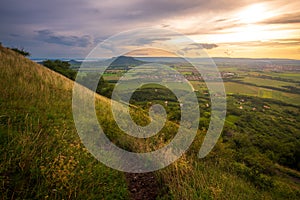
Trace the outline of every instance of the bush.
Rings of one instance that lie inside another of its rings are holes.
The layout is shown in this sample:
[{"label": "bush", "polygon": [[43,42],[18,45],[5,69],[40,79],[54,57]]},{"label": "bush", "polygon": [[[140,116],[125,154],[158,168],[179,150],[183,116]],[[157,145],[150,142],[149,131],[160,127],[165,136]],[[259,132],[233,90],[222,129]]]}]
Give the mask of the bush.
[{"label": "bush", "polygon": [[76,75],[76,71],[70,69],[70,64],[68,62],[59,60],[53,60],[55,61],[50,60],[46,60],[45,62],[44,60],[42,64],[46,67],[63,75],[67,77],[72,80],[75,80]]},{"label": "bush", "polygon": [[27,51],[26,51],[22,48],[23,49],[13,48],[9,48],[12,50],[24,56],[27,56],[25,57],[32,55]]}]

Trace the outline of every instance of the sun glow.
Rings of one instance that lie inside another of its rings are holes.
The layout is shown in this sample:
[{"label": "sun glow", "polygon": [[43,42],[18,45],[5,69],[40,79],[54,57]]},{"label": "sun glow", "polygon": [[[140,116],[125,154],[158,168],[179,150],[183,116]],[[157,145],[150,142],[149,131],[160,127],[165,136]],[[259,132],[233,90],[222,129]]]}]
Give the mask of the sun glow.
[{"label": "sun glow", "polygon": [[[248,56],[257,57],[265,55],[267,57],[272,57],[272,51],[275,57],[281,57],[285,56],[291,58],[299,58],[299,47],[296,46],[299,36],[299,23],[290,23],[285,18],[289,12],[293,7],[298,8],[296,4],[286,6],[282,3],[280,7],[275,3],[263,1],[262,3],[249,4],[234,10],[230,11],[224,15],[221,14],[216,16],[204,14],[200,13],[192,17],[191,16],[177,17],[164,21],[164,24],[168,24],[170,28],[184,33],[197,42],[202,43],[214,43],[218,45],[218,47],[206,50],[209,52],[219,56],[224,56],[226,51],[233,49],[235,53],[231,56],[239,56],[246,57]],[[294,39],[295,43],[287,39]],[[299,11],[293,11],[293,13],[297,13]],[[255,54],[259,52],[260,56]]]},{"label": "sun glow", "polygon": [[243,23],[249,24],[258,22],[263,20],[271,16],[271,13],[267,11],[267,9],[265,5],[263,4],[254,4],[245,8],[237,14],[237,20]]}]

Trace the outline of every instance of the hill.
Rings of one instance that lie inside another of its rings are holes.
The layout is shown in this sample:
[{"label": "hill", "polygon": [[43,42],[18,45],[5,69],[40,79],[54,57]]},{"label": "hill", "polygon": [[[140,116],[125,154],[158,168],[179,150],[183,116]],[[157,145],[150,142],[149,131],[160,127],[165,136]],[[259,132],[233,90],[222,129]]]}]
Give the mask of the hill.
[{"label": "hill", "polygon": [[[0,177],[1,181],[0,190],[1,199],[131,199],[138,199],[136,193],[152,191],[154,186],[143,184],[157,179],[159,189],[156,195],[158,199],[298,199],[300,191],[298,182],[299,172],[273,163],[265,159],[256,147],[250,145],[251,140],[259,142],[260,136],[247,138],[245,133],[225,133],[229,137],[222,137],[214,149],[206,159],[198,160],[197,154],[206,132],[201,128],[194,142],[187,153],[174,163],[150,176],[146,175],[142,176],[127,174],[108,168],[95,159],[82,144],[77,134],[72,115],[72,90],[74,83],[65,77],[27,59],[12,51],[0,46],[0,111]],[[168,121],[160,133],[148,139],[136,139],[123,133],[115,122],[111,113],[110,100],[96,94],[96,105],[99,121],[110,140],[122,148],[130,151],[143,152],[154,150],[163,146],[171,141],[178,128],[176,124]],[[130,111],[134,120],[141,125],[146,125],[149,121],[145,111],[134,107]],[[229,148],[230,144],[222,141],[237,134],[232,143],[236,144],[236,149]],[[250,127],[246,122],[240,125],[245,130]],[[134,182],[144,186],[142,188],[133,186]],[[262,112],[260,117],[265,117],[267,112]],[[247,160],[242,157],[243,153],[247,155]],[[255,101],[256,99],[245,99],[245,101]],[[246,154],[250,149],[254,154]],[[234,110],[234,105],[230,105],[230,109]],[[286,172],[292,176],[285,176]],[[296,115],[294,110],[289,111]],[[270,125],[275,122],[268,121]],[[294,125],[290,121],[290,126]],[[272,151],[268,155],[272,156]]]},{"label": "hill", "polygon": [[[0,187],[0,199],[7,199],[120,199],[125,199],[129,198],[124,174],[106,167],[93,158],[82,145],[75,128],[72,116],[72,92],[73,82],[67,78],[31,61],[16,53],[0,46],[0,77],[1,81],[0,88],[0,146],[0,178],[2,183]],[[97,96],[104,106],[109,105],[105,97]]]},{"label": "hill", "polygon": [[132,57],[126,56],[120,56],[116,58],[114,57],[110,59],[105,61],[105,63],[111,63],[109,67],[110,68],[122,68],[129,69],[127,68],[132,67],[144,64],[146,62],[136,59]]}]

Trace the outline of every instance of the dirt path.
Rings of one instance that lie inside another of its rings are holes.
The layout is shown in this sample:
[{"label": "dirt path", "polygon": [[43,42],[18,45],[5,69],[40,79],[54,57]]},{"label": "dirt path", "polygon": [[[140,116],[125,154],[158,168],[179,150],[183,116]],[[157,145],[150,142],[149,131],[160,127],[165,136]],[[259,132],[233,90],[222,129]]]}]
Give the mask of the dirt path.
[{"label": "dirt path", "polygon": [[155,200],[158,195],[159,190],[159,186],[156,178],[154,174],[155,173],[126,173],[126,177],[128,185],[128,188],[130,192],[132,200]]}]

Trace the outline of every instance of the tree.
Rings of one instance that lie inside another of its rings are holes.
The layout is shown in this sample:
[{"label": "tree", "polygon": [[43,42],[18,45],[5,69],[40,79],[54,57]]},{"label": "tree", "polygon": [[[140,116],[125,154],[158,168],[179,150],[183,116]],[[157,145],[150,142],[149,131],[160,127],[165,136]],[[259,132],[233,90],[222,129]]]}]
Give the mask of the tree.
[{"label": "tree", "polygon": [[26,51],[22,48],[23,49],[13,48],[9,48],[12,50],[24,56],[27,56],[25,57],[32,55],[27,51]]},{"label": "tree", "polygon": [[114,86],[115,85],[111,84],[108,82],[101,76],[99,80],[99,74],[93,73],[88,73],[83,76],[80,76],[78,79],[79,83],[83,84],[86,87],[92,90],[95,88],[93,88],[96,84],[96,91],[97,93],[107,97],[110,98],[111,98],[112,93]]},{"label": "tree", "polygon": [[53,60],[55,61],[49,60],[44,60],[42,64],[46,67],[63,75],[67,77],[72,80],[75,80],[76,75],[76,71],[73,70],[69,67],[71,66],[68,62],[59,60]]}]

